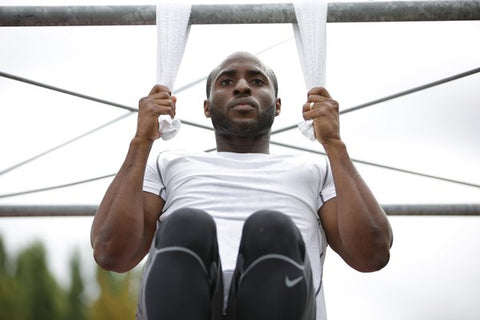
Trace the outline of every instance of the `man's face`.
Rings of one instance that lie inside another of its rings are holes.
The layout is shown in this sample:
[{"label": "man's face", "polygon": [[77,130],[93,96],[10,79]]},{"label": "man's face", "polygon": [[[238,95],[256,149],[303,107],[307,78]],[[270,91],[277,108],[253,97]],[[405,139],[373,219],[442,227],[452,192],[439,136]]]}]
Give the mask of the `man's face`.
[{"label": "man's face", "polygon": [[242,137],[252,137],[266,134],[270,131],[274,118],[280,111],[280,99],[275,97],[275,91],[271,80],[268,76],[264,66],[252,57],[239,55],[230,58],[221,65],[218,72],[212,83],[210,97],[204,103],[206,117],[211,117],[213,126],[218,134],[241,136]]}]

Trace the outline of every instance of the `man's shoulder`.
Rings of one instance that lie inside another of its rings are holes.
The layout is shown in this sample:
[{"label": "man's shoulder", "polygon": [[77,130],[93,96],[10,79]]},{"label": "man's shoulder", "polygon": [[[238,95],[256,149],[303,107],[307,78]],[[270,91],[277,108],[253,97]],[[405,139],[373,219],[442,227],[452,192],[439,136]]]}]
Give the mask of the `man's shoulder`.
[{"label": "man's shoulder", "polygon": [[314,165],[319,166],[317,165],[323,166],[327,163],[327,159],[325,156],[321,155],[302,153],[298,153],[294,154],[289,154],[273,155],[274,159],[278,159],[278,161],[282,161],[295,163],[303,165]]},{"label": "man's shoulder", "polygon": [[162,150],[158,152],[157,156],[159,159],[162,158],[177,158],[186,156],[189,154],[186,150],[182,149],[170,149],[168,150]]},{"label": "man's shoulder", "polygon": [[159,163],[168,163],[174,161],[179,161],[188,159],[193,158],[210,158],[213,156],[212,155],[206,152],[200,151],[194,152],[183,149],[175,149],[171,150],[163,150],[158,152],[156,156],[156,161]]}]

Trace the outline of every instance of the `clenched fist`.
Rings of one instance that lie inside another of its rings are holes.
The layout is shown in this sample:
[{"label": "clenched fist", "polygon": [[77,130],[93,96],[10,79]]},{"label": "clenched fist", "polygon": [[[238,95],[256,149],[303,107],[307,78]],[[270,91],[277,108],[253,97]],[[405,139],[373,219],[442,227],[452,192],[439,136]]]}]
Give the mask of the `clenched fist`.
[{"label": "clenched fist", "polygon": [[141,98],[139,102],[139,111],[138,116],[137,129],[135,137],[138,138],[153,141],[159,138],[160,136],[158,119],[160,115],[169,115],[174,119],[175,113],[176,97],[171,95],[169,88],[161,85],[155,85],[150,92],[148,96]]},{"label": "clenched fist", "polygon": [[333,99],[325,88],[321,87],[314,87],[308,93],[308,97],[307,101],[303,106],[303,118],[306,120],[313,119],[314,132],[317,140],[324,145],[340,140],[339,121],[339,103]]}]

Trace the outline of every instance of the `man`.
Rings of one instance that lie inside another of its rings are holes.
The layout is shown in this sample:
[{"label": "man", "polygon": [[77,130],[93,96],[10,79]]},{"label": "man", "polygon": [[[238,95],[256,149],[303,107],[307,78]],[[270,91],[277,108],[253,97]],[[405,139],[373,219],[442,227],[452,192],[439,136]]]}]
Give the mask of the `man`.
[{"label": "man", "polygon": [[147,164],[152,143],[160,137],[157,118],[162,114],[175,115],[176,98],[163,86],[156,85],[147,97],[140,99],[137,130],[124,163],[106,193],[93,222],[91,237],[95,260],[102,268],[119,272],[129,271],[151,251],[145,267],[139,299],[138,319],[232,319],[265,320],[326,319],[321,278],[327,242],[351,267],[363,272],[377,271],[387,264],[393,235],[387,217],[352,164],[339,133],[338,104],[324,88],[312,88],[303,107],[303,119],[314,119],[315,138],[324,146],[328,160],[312,159],[296,155],[276,156],[268,154],[272,122],[281,111],[276,75],[256,57],[240,51],[226,58],[210,75],[207,81],[207,98],[204,103],[204,114],[212,120],[215,131],[217,154],[198,153],[164,152]]}]

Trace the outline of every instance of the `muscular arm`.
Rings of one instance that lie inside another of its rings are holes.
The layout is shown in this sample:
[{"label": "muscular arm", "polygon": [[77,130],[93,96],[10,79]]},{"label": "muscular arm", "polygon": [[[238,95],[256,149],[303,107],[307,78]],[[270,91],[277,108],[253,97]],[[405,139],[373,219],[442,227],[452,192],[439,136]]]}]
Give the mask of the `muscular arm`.
[{"label": "muscular arm", "polygon": [[[309,103],[304,106],[304,119],[314,119],[315,136],[324,147],[330,162],[337,195],[334,199],[330,200],[320,209],[319,214],[330,246],[352,267],[363,272],[369,272],[381,269],[389,262],[389,252],[392,242],[392,231],[385,213],[354,166],[349,156],[345,145],[340,138],[338,114],[338,105],[330,96],[324,88],[314,88],[309,93]],[[315,102],[311,111],[310,102]]]},{"label": "muscular arm", "polygon": [[137,131],[130,144],[126,159],[108,189],[95,215],[91,231],[91,243],[94,250],[94,257],[97,263],[104,269],[120,272],[128,271],[140,262],[147,253],[155,231],[156,221],[161,213],[164,203],[160,197],[143,191],[143,181],[147,160],[154,141],[159,137],[158,126],[158,118],[160,114],[170,114],[174,117],[175,101],[166,88],[161,86],[155,86],[147,97],[142,99],[139,104]]}]

